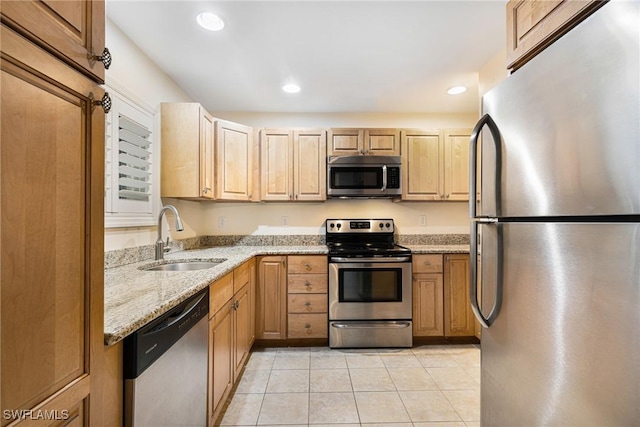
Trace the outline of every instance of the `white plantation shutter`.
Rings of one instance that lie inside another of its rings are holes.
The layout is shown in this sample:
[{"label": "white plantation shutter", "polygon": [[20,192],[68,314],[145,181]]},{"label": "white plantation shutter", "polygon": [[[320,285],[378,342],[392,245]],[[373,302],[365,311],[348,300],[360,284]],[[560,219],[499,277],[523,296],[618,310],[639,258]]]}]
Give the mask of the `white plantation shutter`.
[{"label": "white plantation shutter", "polygon": [[113,106],[106,120],[105,167],[105,227],[143,226],[155,224],[155,213],[158,196],[157,152],[159,148],[155,135],[153,113],[117,91],[111,90]]}]

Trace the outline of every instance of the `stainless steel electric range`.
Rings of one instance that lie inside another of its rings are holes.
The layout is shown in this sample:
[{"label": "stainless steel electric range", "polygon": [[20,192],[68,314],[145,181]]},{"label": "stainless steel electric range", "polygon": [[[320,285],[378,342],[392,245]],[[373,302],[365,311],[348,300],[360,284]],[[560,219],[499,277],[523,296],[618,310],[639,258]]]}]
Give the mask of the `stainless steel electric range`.
[{"label": "stainless steel electric range", "polygon": [[412,294],[411,253],[409,249],[396,244],[394,237],[395,227],[392,219],[327,219],[326,224],[326,239],[329,250],[329,347],[336,348],[392,347],[412,347]]}]

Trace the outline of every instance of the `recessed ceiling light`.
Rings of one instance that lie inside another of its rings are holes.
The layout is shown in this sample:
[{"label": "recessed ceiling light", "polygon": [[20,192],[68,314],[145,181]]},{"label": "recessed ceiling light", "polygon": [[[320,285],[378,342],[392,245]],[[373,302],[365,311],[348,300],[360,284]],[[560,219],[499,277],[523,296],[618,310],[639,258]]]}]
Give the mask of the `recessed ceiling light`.
[{"label": "recessed ceiling light", "polygon": [[225,24],[222,18],[215,14],[208,12],[203,12],[197,15],[196,19],[199,25],[206,29],[210,31],[219,31],[224,28]]},{"label": "recessed ceiling light", "polygon": [[300,92],[301,89],[300,86],[296,85],[297,84],[289,83],[291,84],[287,84],[282,87],[282,90],[288,93],[296,93]]},{"label": "recessed ceiling light", "polygon": [[468,87],[462,86],[456,86],[449,88],[447,91],[447,93],[451,95],[455,95],[460,94],[466,92],[467,88]]}]

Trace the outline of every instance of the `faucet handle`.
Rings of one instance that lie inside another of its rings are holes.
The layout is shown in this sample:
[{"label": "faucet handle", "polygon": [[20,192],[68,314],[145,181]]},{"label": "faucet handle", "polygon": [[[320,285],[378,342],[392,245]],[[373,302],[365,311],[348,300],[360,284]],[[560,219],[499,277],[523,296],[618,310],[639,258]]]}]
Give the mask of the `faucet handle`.
[{"label": "faucet handle", "polygon": [[169,243],[169,237],[167,237],[166,242],[163,248],[163,251],[166,253],[170,251],[170,248],[168,247]]}]

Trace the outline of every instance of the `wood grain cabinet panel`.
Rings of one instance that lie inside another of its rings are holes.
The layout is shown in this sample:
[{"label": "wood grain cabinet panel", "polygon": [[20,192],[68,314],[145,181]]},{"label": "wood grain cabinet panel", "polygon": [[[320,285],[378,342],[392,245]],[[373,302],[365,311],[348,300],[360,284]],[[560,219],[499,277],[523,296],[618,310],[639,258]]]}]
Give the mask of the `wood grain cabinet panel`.
[{"label": "wood grain cabinet panel", "polygon": [[511,0],[506,4],[507,26],[507,68],[513,71],[520,67],[600,7],[607,1],[597,0]]},{"label": "wood grain cabinet panel", "polygon": [[471,309],[468,290],[469,288],[469,254],[449,254],[445,255],[444,270],[444,316],[445,336],[475,336],[475,318]]},{"label": "wood grain cabinet panel", "polygon": [[228,301],[225,305],[214,314],[209,321],[209,346],[208,387],[208,403],[209,425],[214,425],[214,422],[221,412],[223,405],[233,386],[233,332],[232,301]]},{"label": "wood grain cabinet panel", "polygon": [[216,158],[216,198],[220,200],[241,201],[253,201],[253,182],[255,178],[253,128],[235,123],[216,119],[215,130]]},{"label": "wood grain cabinet panel", "polygon": [[[95,82],[10,29],[5,24],[9,16],[28,28],[32,24],[16,12],[17,8],[46,7],[33,2],[2,2],[0,102],[1,125],[0,148],[0,247],[1,261],[0,357],[1,363],[0,406],[2,410],[33,409],[67,409],[77,423],[99,422],[102,415],[103,342],[104,210],[104,110],[92,106],[92,98],[101,98],[104,92]],[[77,13],[74,7],[86,9],[83,1],[60,9],[66,15]],[[10,417],[2,417],[1,426],[9,425]],[[91,414],[85,411],[91,402]]]},{"label": "wood grain cabinet panel", "polygon": [[191,199],[215,200],[214,120],[199,103],[161,103],[161,150],[162,154],[161,171],[161,193],[163,197],[167,197]]},{"label": "wood grain cabinet panel", "polygon": [[20,1],[3,1],[1,9],[2,22],[27,38],[42,48],[52,53],[87,76],[100,83],[104,83],[105,71],[105,65],[93,57],[101,56],[105,47],[105,1],[96,0],[54,1],[29,0]]},{"label": "wood grain cabinet panel", "polygon": [[413,275],[413,336],[444,336],[444,320],[443,309],[444,305],[443,290],[443,277],[441,273],[419,273]]},{"label": "wood grain cabinet panel", "polygon": [[286,339],[286,310],[287,298],[286,257],[282,256],[264,256],[258,258],[258,277],[256,301],[256,339]]},{"label": "wood grain cabinet panel", "polygon": [[400,144],[400,130],[396,129],[364,129],[363,154],[368,155],[399,156],[401,151]]},{"label": "wood grain cabinet panel", "polygon": [[329,156],[350,155],[382,155],[387,156],[400,155],[400,131],[397,129],[374,129],[334,128],[328,130],[328,144],[327,151]]},{"label": "wood grain cabinet panel", "polygon": [[328,267],[326,256],[308,255],[293,255],[288,257],[288,338],[328,338]]},{"label": "wood grain cabinet panel", "polygon": [[401,148],[403,155],[402,186],[402,200],[429,201],[468,201],[469,173],[469,141],[471,133],[470,128],[460,130],[405,130],[401,132]]},{"label": "wood grain cabinet panel", "polygon": [[261,168],[261,199],[267,201],[322,201],[326,199],[326,131],[322,129],[261,129],[260,134]]}]

